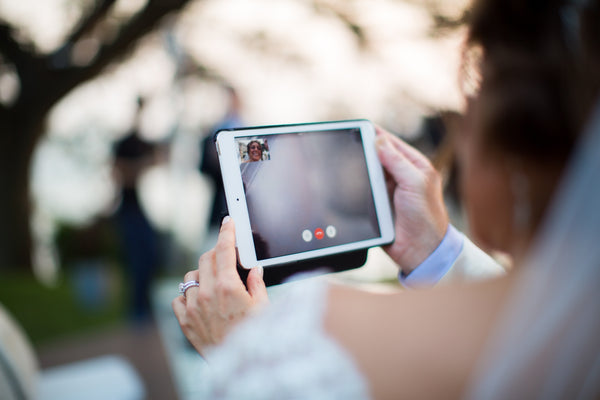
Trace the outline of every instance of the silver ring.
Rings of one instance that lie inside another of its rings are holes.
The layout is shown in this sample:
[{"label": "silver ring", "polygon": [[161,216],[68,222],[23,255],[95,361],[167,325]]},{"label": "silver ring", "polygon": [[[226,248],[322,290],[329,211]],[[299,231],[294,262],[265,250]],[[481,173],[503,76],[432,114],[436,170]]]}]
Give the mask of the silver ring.
[{"label": "silver ring", "polygon": [[194,287],[199,287],[199,282],[195,280],[179,283],[179,294],[182,295],[185,299],[186,295],[186,292],[189,288]]}]

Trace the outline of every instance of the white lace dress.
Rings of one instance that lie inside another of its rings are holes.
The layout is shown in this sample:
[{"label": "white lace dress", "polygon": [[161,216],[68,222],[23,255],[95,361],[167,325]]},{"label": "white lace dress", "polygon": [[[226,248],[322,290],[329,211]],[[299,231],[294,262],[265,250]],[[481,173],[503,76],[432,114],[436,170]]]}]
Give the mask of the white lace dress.
[{"label": "white lace dress", "polygon": [[322,322],[327,292],[326,282],[316,279],[310,279],[302,282],[295,282],[263,312],[240,325],[228,335],[224,344],[207,352],[208,365],[203,373],[197,398],[212,399],[369,399],[367,384],[346,352],[323,331]]}]

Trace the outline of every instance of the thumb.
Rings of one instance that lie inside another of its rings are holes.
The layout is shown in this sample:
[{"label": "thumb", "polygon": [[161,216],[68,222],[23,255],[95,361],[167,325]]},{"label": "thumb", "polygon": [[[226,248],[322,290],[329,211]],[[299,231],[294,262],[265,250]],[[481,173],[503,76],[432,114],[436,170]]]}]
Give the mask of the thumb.
[{"label": "thumb", "polygon": [[248,291],[250,295],[253,299],[256,304],[261,305],[268,304],[269,301],[265,283],[263,279],[263,275],[264,271],[262,266],[258,266],[251,269],[248,275],[247,280],[247,285]]}]

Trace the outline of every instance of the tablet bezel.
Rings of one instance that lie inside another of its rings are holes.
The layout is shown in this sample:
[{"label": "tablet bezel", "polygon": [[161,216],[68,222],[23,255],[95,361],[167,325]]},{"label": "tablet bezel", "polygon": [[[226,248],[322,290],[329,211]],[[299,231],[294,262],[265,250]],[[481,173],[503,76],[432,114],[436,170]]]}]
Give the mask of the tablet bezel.
[{"label": "tablet bezel", "polygon": [[[395,234],[394,230],[391,205],[387,190],[383,169],[379,161],[375,147],[375,128],[369,120],[338,121],[228,129],[217,132],[216,143],[219,159],[229,214],[236,223],[236,237],[239,261],[240,265],[245,268],[251,268],[259,264],[265,267],[274,266],[329,256],[384,245],[393,242]],[[257,260],[247,204],[244,189],[239,159],[239,148],[235,139],[239,138],[336,130],[349,129],[359,128],[362,141],[364,154],[380,232],[379,237],[344,244],[261,260]]]}]

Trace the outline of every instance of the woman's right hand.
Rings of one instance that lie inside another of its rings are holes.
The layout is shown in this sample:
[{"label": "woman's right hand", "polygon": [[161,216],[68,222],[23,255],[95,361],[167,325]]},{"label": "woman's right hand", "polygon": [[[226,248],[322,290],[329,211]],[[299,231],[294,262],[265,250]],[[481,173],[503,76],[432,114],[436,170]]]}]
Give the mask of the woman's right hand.
[{"label": "woman's right hand", "polygon": [[445,235],[449,221],[442,194],[442,180],[440,175],[424,155],[397,137],[379,127],[376,127],[377,136],[376,143],[379,158],[386,172],[386,177],[390,194],[392,198],[395,217],[395,242],[383,248],[399,266],[406,275],[420,264],[438,247]]},{"label": "woman's right hand", "polygon": [[179,296],[173,300],[172,305],[175,314],[184,334],[200,354],[204,354],[206,348],[221,343],[229,331],[249,314],[255,312],[268,304],[268,298],[261,267],[252,268],[247,277],[247,290],[236,269],[235,229],[233,220],[227,216],[223,221],[215,248],[203,254],[198,263],[198,269],[188,272],[185,276],[184,281],[198,281],[198,287],[189,288],[186,295]]}]

